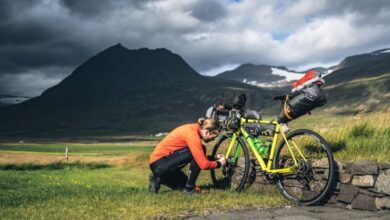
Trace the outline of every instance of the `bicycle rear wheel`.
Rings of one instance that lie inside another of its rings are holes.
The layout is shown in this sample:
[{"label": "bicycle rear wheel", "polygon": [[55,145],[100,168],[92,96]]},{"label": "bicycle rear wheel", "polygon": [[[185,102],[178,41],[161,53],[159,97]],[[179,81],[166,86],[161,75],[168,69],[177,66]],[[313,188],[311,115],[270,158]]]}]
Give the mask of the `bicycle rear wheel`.
[{"label": "bicycle rear wheel", "polygon": [[[234,144],[230,155],[227,159],[227,166],[216,169],[210,170],[212,180],[215,187],[219,188],[228,189],[239,192],[243,190],[247,181],[249,175],[250,169],[250,162],[249,153],[244,141],[240,137],[239,136]],[[219,154],[223,154],[226,155],[231,138],[225,135],[224,134],[217,142],[213,149],[212,154],[212,158]],[[237,160],[234,160],[234,155],[237,149],[238,156]]]},{"label": "bicycle rear wheel", "polygon": [[[296,203],[306,205],[312,205],[320,202],[326,197],[331,189],[331,185],[333,181],[335,169],[333,155],[327,142],[318,134],[313,131],[306,129],[300,129],[291,132],[286,136],[287,142],[283,139],[278,143],[273,164],[274,169],[290,167],[294,165],[294,160],[293,155],[295,156],[298,166],[294,174],[280,174],[277,180],[277,186],[285,198],[286,198]],[[288,147],[287,143],[289,144],[290,148]]]}]

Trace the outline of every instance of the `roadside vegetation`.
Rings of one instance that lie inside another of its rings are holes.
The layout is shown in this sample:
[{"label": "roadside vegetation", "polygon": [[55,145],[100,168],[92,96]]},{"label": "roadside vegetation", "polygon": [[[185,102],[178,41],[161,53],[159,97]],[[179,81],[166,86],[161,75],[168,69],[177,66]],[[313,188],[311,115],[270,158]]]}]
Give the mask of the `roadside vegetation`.
[{"label": "roadside vegetation", "polygon": [[390,162],[390,112],[385,113],[379,113],[359,114],[354,116],[336,115],[329,115],[322,113],[317,113],[310,116],[303,117],[302,120],[299,119],[291,123],[291,128],[301,128],[303,127],[310,128],[320,133],[331,145],[336,159],[338,160],[345,161],[370,160],[380,162]]},{"label": "roadside vegetation", "polygon": [[[0,219],[88,219],[92,217],[99,219],[115,219],[119,218],[132,219],[173,218],[251,208],[262,208],[289,205],[288,201],[284,200],[278,191],[264,191],[260,188],[251,188],[240,194],[213,188],[211,182],[208,171],[202,172],[197,183],[206,191],[200,195],[188,196],[180,192],[172,192],[167,187],[162,187],[159,194],[153,195],[148,192],[148,157],[157,141],[152,142],[112,143],[95,143],[91,144],[69,143],[0,143]],[[302,128],[310,128],[318,132],[327,139],[334,151],[336,160],[351,161],[366,159],[381,162],[389,162],[390,149],[390,113],[380,113],[351,116],[340,115],[334,116],[316,112],[311,116],[305,116],[289,124],[291,129]],[[69,150],[68,161],[64,156],[66,146]]]},{"label": "roadside vegetation", "polygon": [[162,187],[159,194],[153,195],[148,192],[148,178],[149,170],[147,165],[148,153],[131,153],[133,158],[125,163],[113,165],[108,165],[104,163],[53,163],[44,165],[20,164],[12,166],[4,164],[0,166],[0,219],[88,219],[92,216],[97,219],[136,219],[165,218],[174,218],[192,215],[200,215],[211,213],[250,208],[260,208],[281,206],[287,203],[278,192],[266,192],[254,189],[240,194],[228,191],[213,189],[210,185],[209,172],[203,172],[199,179],[199,185],[203,186],[205,193],[199,195],[189,196],[177,191],[173,192],[166,187]]}]

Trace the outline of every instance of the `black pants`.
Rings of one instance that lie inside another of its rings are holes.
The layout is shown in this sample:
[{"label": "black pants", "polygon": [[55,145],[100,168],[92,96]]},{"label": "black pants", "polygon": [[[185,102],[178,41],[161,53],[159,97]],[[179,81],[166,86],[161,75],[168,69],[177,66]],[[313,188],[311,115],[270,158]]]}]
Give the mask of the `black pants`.
[{"label": "black pants", "polygon": [[[199,174],[201,170],[200,168],[194,159],[188,147],[187,147],[174,151],[171,155],[161,158],[150,165],[150,168],[154,174],[160,177],[161,183],[173,189],[193,188],[194,187]],[[188,177],[181,169],[190,162],[190,171]],[[206,149],[204,145],[203,150],[206,154]]]}]

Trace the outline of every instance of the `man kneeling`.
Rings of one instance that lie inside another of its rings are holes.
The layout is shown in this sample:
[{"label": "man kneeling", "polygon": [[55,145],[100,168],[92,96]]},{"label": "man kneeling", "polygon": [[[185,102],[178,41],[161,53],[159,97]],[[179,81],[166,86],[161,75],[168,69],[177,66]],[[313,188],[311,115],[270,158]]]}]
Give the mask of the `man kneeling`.
[{"label": "man kneeling", "polygon": [[[202,145],[202,141],[207,142],[214,140],[218,135],[220,131],[218,122],[212,119],[207,119],[199,118],[198,123],[190,124],[186,124],[178,127],[172,131],[159,143],[151,154],[149,162],[152,172],[149,177],[149,190],[153,193],[157,193],[160,187],[160,184],[164,184],[172,189],[179,190],[183,189],[185,192],[190,193],[198,192],[201,190],[194,185],[201,170],[214,169],[225,165],[226,161],[223,155],[218,155],[217,160],[212,159],[208,160],[206,153],[206,149],[204,145]],[[190,162],[190,171],[188,177],[181,169]]]}]

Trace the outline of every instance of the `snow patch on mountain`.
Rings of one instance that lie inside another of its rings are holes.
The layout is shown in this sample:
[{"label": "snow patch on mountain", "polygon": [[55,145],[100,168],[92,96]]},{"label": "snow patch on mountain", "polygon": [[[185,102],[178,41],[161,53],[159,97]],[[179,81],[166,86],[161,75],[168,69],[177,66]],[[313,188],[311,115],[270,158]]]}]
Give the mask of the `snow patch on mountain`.
[{"label": "snow patch on mountain", "polygon": [[275,75],[281,76],[286,78],[285,81],[291,81],[300,79],[303,76],[302,73],[299,73],[287,71],[285,70],[272,67],[271,70],[272,70],[272,74]]},{"label": "snow patch on mountain", "polygon": [[386,49],[388,50],[381,51],[380,53],[390,53],[390,49]]},{"label": "snow patch on mountain", "polygon": [[245,82],[247,84],[259,87],[267,88],[282,87],[287,86],[285,85],[291,84],[288,81],[284,80],[280,80],[276,81],[267,83],[263,83],[255,81],[251,81]]}]

